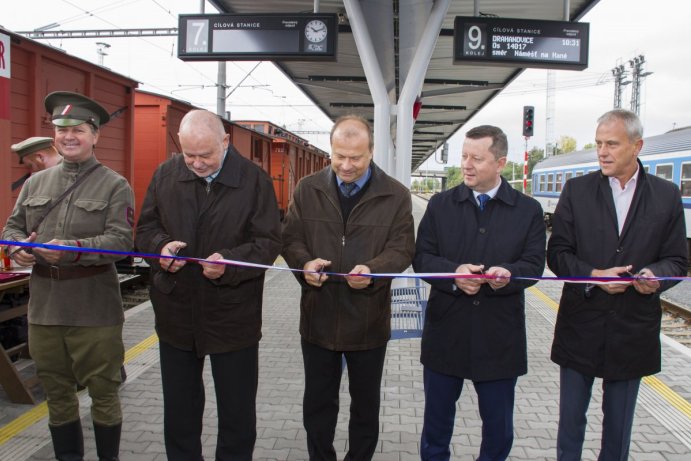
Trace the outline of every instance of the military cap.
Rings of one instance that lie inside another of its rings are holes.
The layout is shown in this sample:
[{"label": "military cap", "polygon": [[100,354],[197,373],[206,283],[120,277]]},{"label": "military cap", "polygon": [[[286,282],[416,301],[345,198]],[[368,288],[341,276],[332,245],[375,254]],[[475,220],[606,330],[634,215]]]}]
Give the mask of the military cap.
[{"label": "military cap", "polygon": [[53,138],[47,137],[32,137],[15,144],[11,145],[11,150],[19,156],[19,164],[23,163],[23,158],[32,153],[51,147],[53,143]]},{"label": "military cap", "polygon": [[107,123],[110,118],[109,114],[104,107],[91,99],[78,93],[62,91],[57,91],[47,95],[44,101],[45,107],[48,112],[52,113],[52,123],[57,126],[65,127],[70,126],[76,126],[86,122],[91,124],[98,129],[100,125]]}]

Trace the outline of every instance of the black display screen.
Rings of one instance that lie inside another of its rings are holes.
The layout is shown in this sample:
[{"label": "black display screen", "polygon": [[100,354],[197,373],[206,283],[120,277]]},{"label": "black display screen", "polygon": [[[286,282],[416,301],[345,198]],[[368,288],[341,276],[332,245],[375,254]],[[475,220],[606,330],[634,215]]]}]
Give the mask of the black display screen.
[{"label": "black display screen", "polygon": [[215,15],[180,15],[179,20],[178,49],[178,57],[183,60],[333,60],[336,56],[337,34],[337,16],[333,14],[279,14],[241,15],[217,14]]},{"label": "black display screen", "polygon": [[575,22],[472,17],[457,16],[454,25],[454,63],[474,63],[486,65],[582,70],[588,66],[588,44],[589,24]]}]

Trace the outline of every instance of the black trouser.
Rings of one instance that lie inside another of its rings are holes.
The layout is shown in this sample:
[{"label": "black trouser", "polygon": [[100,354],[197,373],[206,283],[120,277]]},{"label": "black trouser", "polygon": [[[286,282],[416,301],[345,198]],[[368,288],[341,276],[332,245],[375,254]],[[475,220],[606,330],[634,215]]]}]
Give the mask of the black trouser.
[{"label": "black trouser", "polygon": [[[216,453],[216,460],[251,460],[256,438],[256,398],[258,374],[258,344],[238,351],[210,355],[211,366],[217,398],[218,430]],[[164,434],[167,456],[170,461],[196,461],[202,459],[202,448],[201,441],[205,394],[202,374],[204,366],[204,358],[199,358],[194,351],[184,351],[160,341],[161,372],[164,401]]]},{"label": "black trouser", "polygon": [[339,409],[339,394],[344,354],[348,369],[349,391],[351,397],[348,452],[344,460],[366,461],[371,459],[376,448],[379,432],[380,388],[386,350],[386,345],[378,348],[360,351],[331,351],[302,340],[302,348],[305,372],[305,390],[303,404],[304,426],[306,430],[308,451],[311,461],[323,460],[336,461],[336,455],[333,444]]}]

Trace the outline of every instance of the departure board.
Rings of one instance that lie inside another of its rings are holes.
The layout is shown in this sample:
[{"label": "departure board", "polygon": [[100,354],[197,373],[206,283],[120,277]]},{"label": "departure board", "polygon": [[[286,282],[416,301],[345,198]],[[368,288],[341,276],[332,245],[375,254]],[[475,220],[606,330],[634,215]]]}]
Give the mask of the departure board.
[{"label": "departure board", "polygon": [[589,24],[576,22],[456,16],[454,26],[454,64],[474,63],[485,65],[581,70],[588,67],[588,46]]},{"label": "departure board", "polygon": [[337,14],[275,14],[242,15],[228,14],[200,15],[180,15],[179,20],[178,49],[178,57],[183,60],[192,61],[247,60],[335,60],[338,30]]}]

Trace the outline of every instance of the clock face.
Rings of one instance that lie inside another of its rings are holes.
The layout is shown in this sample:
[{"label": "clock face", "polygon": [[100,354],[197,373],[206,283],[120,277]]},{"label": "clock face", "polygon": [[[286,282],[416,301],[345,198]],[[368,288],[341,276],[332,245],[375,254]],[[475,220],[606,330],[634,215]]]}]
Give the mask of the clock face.
[{"label": "clock face", "polygon": [[305,36],[308,41],[315,43],[323,41],[327,35],[327,26],[323,21],[319,20],[311,20],[305,27]]}]

